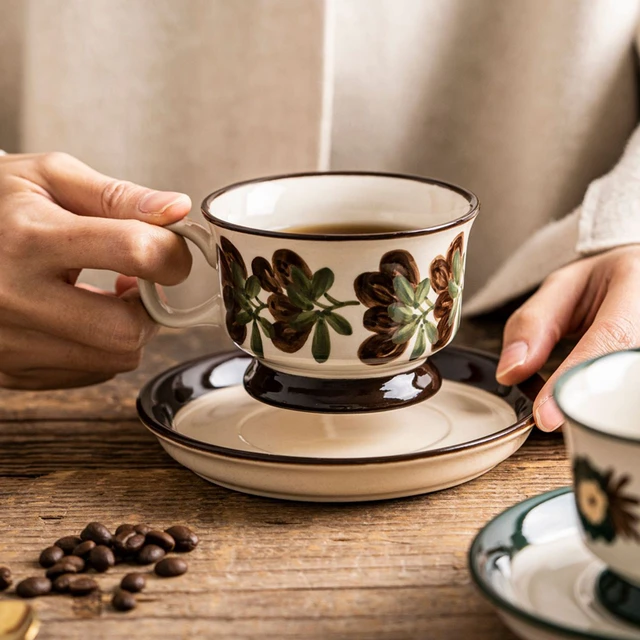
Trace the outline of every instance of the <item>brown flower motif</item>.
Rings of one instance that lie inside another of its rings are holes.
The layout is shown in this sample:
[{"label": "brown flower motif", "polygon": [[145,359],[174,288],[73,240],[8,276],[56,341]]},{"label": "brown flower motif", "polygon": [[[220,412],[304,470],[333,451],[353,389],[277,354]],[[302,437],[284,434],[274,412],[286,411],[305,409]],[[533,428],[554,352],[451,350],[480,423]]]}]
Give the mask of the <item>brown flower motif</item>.
[{"label": "brown flower motif", "polygon": [[236,343],[241,344],[245,341],[247,334],[246,324],[239,323],[240,314],[243,309],[242,302],[237,294],[237,290],[244,286],[247,276],[247,270],[243,259],[235,246],[226,237],[221,237],[218,249],[218,256],[223,298],[226,311],[225,321],[229,335]]},{"label": "brown flower motif", "polygon": [[[419,270],[411,254],[403,250],[390,251],[381,258],[379,271],[362,273],[355,279],[354,286],[357,297],[368,308],[363,317],[363,327],[374,334],[361,343],[358,353],[359,357],[365,364],[376,365],[383,364],[403,355],[410,341],[415,337],[410,360],[415,360],[423,356],[429,343],[434,351],[446,345],[455,331],[462,285],[464,236],[461,232],[449,246],[446,256],[437,256],[431,263],[428,277],[421,281]],[[437,295],[434,303],[428,297],[432,290]]]},{"label": "brown flower motif", "polygon": [[382,255],[378,272],[366,272],[359,275],[354,282],[354,287],[358,300],[368,308],[364,315],[363,322],[364,327],[375,334],[362,342],[358,351],[358,356],[362,362],[371,365],[378,365],[386,363],[402,355],[407,347],[408,341],[393,341],[403,324],[389,315],[392,305],[400,302],[394,286],[394,278],[401,276],[414,287],[419,283],[419,271],[411,254],[403,250],[395,250]]},{"label": "brown flower motif", "polygon": [[[329,359],[331,351],[331,331],[342,336],[352,335],[351,323],[338,311],[344,307],[360,305],[357,300],[341,301],[329,294],[335,279],[334,271],[325,266],[313,273],[305,261],[296,253],[288,249],[280,249],[274,252],[271,262],[260,256],[254,258],[251,264],[252,274],[248,276],[245,263],[235,246],[226,237],[221,237],[218,251],[224,302],[226,310],[226,325],[230,335],[235,342],[242,344],[247,338],[248,326],[251,325],[250,350],[259,357],[264,355],[262,336],[271,340],[274,346],[285,353],[294,353],[303,347],[312,333],[311,354],[318,363],[324,363]],[[263,291],[269,294],[265,302]],[[274,322],[267,318],[266,313],[270,314]],[[393,268],[401,269],[402,265]]]},{"label": "brown flower motif", "polygon": [[296,326],[295,319],[307,309],[300,299],[290,295],[292,290],[287,291],[295,282],[295,268],[310,281],[313,275],[306,262],[297,254],[290,250],[282,249],[274,252],[271,265],[264,257],[256,257],[252,262],[252,272],[258,279],[263,289],[271,293],[267,300],[268,309],[274,319],[272,341],[277,348],[286,353],[294,353],[301,349],[307,341],[313,327],[313,322],[302,323]]},{"label": "brown flower motif", "polygon": [[454,331],[454,325],[458,314],[459,302],[462,286],[462,267],[464,259],[464,238],[462,233],[459,233],[449,246],[446,257],[438,256],[433,260],[430,266],[430,274],[431,286],[438,295],[435,304],[434,315],[437,320],[438,339],[433,345],[433,349],[438,349],[446,345]]}]

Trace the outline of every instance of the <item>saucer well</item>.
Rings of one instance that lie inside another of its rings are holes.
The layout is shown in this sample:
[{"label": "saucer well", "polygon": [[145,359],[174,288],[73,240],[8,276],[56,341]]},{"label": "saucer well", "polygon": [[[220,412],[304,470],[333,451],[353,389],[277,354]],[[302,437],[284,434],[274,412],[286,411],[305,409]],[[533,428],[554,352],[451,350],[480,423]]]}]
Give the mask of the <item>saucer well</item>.
[{"label": "saucer well", "polygon": [[442,376],[442,389],[433,397],[421,403],[382,412],[345,414],[303,413],[267,405],[249,396],[242,384],[244,373],[253,360],[236,351],[181,364],[151,380],[140,392],[137,405],[140,418],[174,459],[209,481],[235,490],[274,498],[311,501],[366,501],[409,496],[451,487],[482,475],[511,455],[524,443],[533,426],[532,402],[543,381],[537,375],[521,385],[506,388],[495,381],[496,357],[469,349],[449,347],[432,357]]},{"label": "saucer well", "polygon": [[626,623],[612,616],[596,599],[596,586],[605,568],[603,563],[588,551],[581,538],[573,491],[569,488],[563,488],[527,500],[503,512],[485,526],[476,537],[470,549],[469,562],[472,577],[484,595],[497,609],[504,622],[520,637],[529,640],[552,640],[570,638],[609,640],[640,640],[640,628]]}]

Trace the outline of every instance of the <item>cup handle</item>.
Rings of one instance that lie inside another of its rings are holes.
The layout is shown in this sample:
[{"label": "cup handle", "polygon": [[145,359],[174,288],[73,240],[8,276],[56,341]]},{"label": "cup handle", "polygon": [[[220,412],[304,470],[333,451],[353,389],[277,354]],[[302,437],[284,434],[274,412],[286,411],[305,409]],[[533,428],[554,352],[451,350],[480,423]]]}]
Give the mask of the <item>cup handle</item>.
[{"label": "cup handle", "polygon": [[[221,314],[220,293],[218,292],[208,300],[192,308],[186,309],[177,309],[166,304],[159,296],[155,283],[146,280],[138,279],[142,301],[150,316],[158,323],[168,327],[179,328],[200,325],[208,325],[219,326]],[[212,241],[212,235],[206,228],[191,220],[183,220],[167,226],[166,228],[190,240],[198,247],[212,267],[217,270],[217,261],[215,251],[215,245]]]}]

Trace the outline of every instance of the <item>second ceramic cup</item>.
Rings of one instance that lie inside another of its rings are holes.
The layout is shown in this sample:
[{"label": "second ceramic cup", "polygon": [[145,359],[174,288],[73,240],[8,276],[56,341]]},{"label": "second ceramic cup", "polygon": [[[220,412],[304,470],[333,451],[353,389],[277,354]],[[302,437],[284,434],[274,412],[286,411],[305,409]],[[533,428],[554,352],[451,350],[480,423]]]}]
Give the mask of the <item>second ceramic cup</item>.
[{"label": "second ceramic cup", "polygon": [[640,624],[640,395],[640,349],[610,354],[578,366],[563,375],[556,386],[555,398],[566,419],[565,432],[572,465],[575,498],[584,541],[589,550],[603,561],[609,570],[598,581],[598,596],[601,602],[615,614]]}]

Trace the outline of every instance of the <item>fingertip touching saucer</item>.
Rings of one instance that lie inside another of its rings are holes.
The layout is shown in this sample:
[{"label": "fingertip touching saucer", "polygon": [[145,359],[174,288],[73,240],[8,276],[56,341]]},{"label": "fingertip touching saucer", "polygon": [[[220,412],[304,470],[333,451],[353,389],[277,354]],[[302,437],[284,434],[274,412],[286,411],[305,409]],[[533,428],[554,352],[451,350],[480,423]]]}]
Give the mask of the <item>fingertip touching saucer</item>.
[{"label": "fingertip touching saucer", "polygon": [[432,357],[444,380],[438,394],[423,402],[382,412],[340,414],[292,411],[260,402],[246,392],[241,382],[252,359],[237,352],[207,357],[180,365],[152,379],[139,393],[138,410],[141,420],[173,458],[209,481],[247,493],[292,500],[345,502],[383,499],[415,495],[454,486],[482,475],[516,451],[523,443],[533,427],[532,402],[543,381],[537,376],[518,386],[504,387],[495,382],[496,357],[473,350],[449,347]]}]

